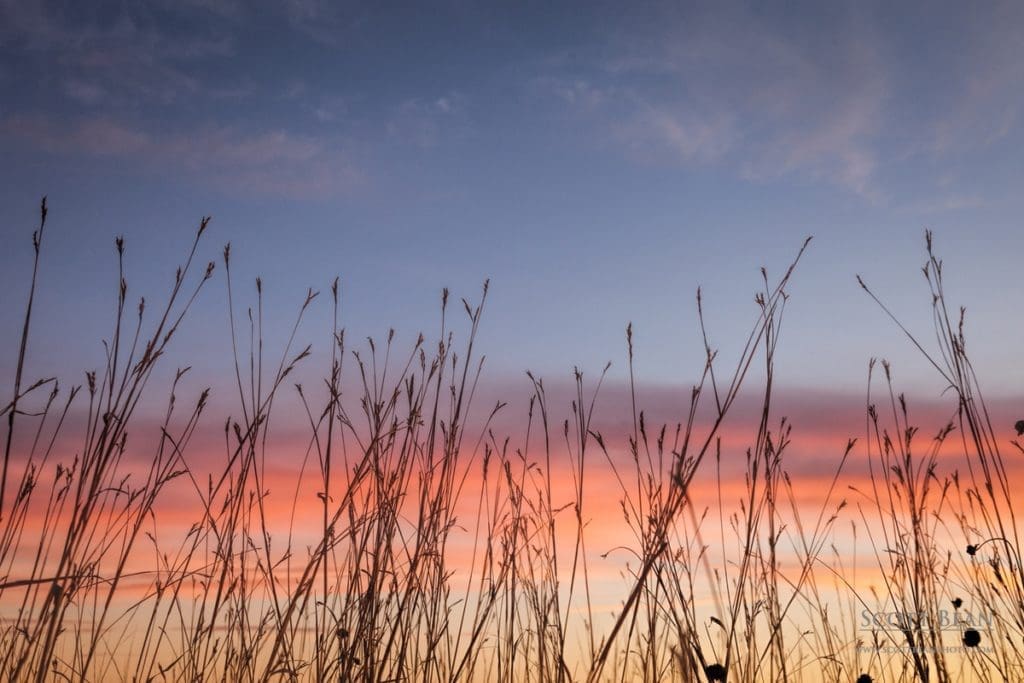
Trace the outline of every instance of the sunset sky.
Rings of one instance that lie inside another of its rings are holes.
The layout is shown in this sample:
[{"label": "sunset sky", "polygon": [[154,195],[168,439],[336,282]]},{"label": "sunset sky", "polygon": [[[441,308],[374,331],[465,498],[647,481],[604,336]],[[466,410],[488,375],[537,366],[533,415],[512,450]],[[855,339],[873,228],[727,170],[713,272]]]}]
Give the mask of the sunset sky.
[{"label": "sunset sky", "polygon": [[[702,571],[676,598],[699,605],[708,640],[723,585],[771,619],[755,558],[804,598],[843,604],[769,629],[795,628],[797,650],[845,618],[848,674],[900,663],[862,660],[853,609],[891,608],[900,564],[941,586],[930,598],[973,609],[972,596],[1004,595],[986,573],[1006,546],[1020,558],[1020,527],[1001,516],[1024,481],[1024,442],[1011,443],[1024,407],[1024,2],[398,2],[307,0],[0,0],[0,412],[12,400],[42,196],[49,203],[22,385],[55,376],[63,398],[106,365],[119,287],[115,238],[124,236],[128,312],[146,297],[145,335],[151,334],[201,220],[211,215],[189,282],[217,264],[138,403],[80,393],[65,417],[43,410],[50,383],[4,413],[0,533],[0,644],[18,643],[59,674],[51,645],[78,650],[90,623],[104,648],[114,623],[123,631],[111,667],[163,627],[135,632],[141,604],[159,603],[174,571],[183,590],[212,660],[267,661],[268,675],[286,672],[284,637],[252,656],[247,639],[220,635],[217,610],[238,598],[241,624],[270,638],[271,594],[281,632],[298,628],[300,646],[348,667],[373,624],[346,641],[368,602],[398,595],[363,585],[366,562],[423,596],[436,589],[425,625],[441,622],[458,647],[493,647],[469,622],[437,618],[509,587],[509,641],[519,648],[525,566],[554,587],[536,606],[564,612],[582,671],[599,674],[605,655],[585,654],[629,595],[651,599],[651,625],[669,612],[643,570],[644,591],[631,591],[637,557]],[[956,417],[958,395],[855,279],[860,275],[929,353],[937,350],[931,294],[923,275],[926,230],[932,230],[952,312],[966,306],[968,351],[988,403],[982,443],[1006,455],[985,460],[954,431],[930,463],[931,438]],[[780,436],[760,434],[766,370],[760,355],[720,430],[713,413],[760,312],[754,296],[784,272],[812,235],[790,282],[774,368],[769,429],[791,424],[778,491],[765,484]],[[346,417],[325,410],[332,345],[331,283],[337,276],[348,352],[395,340],[379,395],[364,396],[353,354],[346,355],[340,403],[353,416],[401,386],[392,430],[351,429]],[[402,371],[421,332],[426,368],[438,352],[443,289],[452,292],[445,326],[462,361],[473,308],[490,282],[473,355],[486,357],[481,384],[461,384],[447,354],[439,375]],[[719,384],[704,393],[689,451],[671,444],[706,360],[695,300],[699,286]],[[866,402],[878,402],[887,435],[918,433],[902,470],[879,457],[866,420]],[[312,353],[268,401],[269,386],[308,290],[320,291],[295,333],[291,356],[310,343]],[[574,368],[583,371],[585,406],[607,363],[584,458],[577,449]],[[662,424],[670,425],[663,455],[633,446],[639,406],[653,444]],[[528,423],[533,378],[544,378],[551,440],[543,438],[539,406]],[[126,619],[92,621],[104,590],[124,601]],[[259,401],[248,392],[249,348],[265,353]],[[868,366],[875,357],[892,360],[895,393],[890,396],[876,369],[869,397]],[[251,344],[247,308],[257,306],[256,278],[262,281],[262,344]],[[409,632],[385,648],[425,645],[431,661],[444,643]],[[920,525],[931,525],[928,551],[901,554]],[[215,573],[227,585],[230,601],[217,590],[210,625],[203,620]],[[193,435],[188,414],[206,387],[213,393]],[[702,444],[708,449],[692,481],[677,473]],[[631,390],[625,330],[632,324],[636,399]],[[619,633],[628,662],[645,632]],[[578,566],[595,606],[585,625]],[[0,668],[33,664],[11,647]],[[177,627],[185,653],[194,650],[183,615]],[[678,633],[656,644],[674,662]],[[903,485],[917,508],[903,527]],[[910,416],[895,418],[898,392],[906,392]],[[232,309],[222,254],[230,242]],[[28,634],[52,621],[45,644]],[[977,496],[994,470],[1001,485]],[[168,651],[168,670],[191,661]],[[176,369],[189,371],[168,401]],[[232,334],[243,357],[236,379]],[[834,658],[811,648],[816,667]],[[459,389],[474,396],[467,418]],[[958,623],[944,638],[963,644]],[[319,640],[305,640],[311,614]],[[244,578],[261,566],[262,586]],[[549,639],[547,617],[534,633]]]},{"label": "sunset sky", "polygon": [[[342,321],[355,341],[396,329],[400,348],[437,329],[440,289],[476,301],[484,278],[492,282],[480,340],[490,382],[525,397],[524,369],[566,380],[575,364],[594,376],[610,360],[613,384],[625,378],[625,325],[635,324],[638,378],[649,387],[685,387],[697,377],[702,359],[693,292],[703,285],[712,344],[731,360],[754,319],[760,265],[779,275],[808,234],[815,238],[793,280],[776,378],[794,402],[818,406],[823,395],[849,406],[862,402],[868,358],[891,357],[901,387],[936,400],[943,386],[854,280],[859,272],[924,341],[932,341],[928,292],[921,274],[925,228],[934,229],[953,304],[968,306],[972,351],[985,387],[1012,402],[1024,380],[1021,260],[1023,256],[1024,11],[1018,3],[787,3],[783,4],[435,3],[404,6],[318,0],[60,3],[1,0],[0,8],[0,196],[4,247],[0,259],[2,370],[12,369],[39,197],[49,195],[50,213],[29,369],[79,382],[82,369],[101,365],[116,284],[115,235],[126,235],[130,298],[161,299],[202,215],[214,216],[199,258],[218,261],[222,244],[231,242],[240,301],[251,302],[255,275],[264,277],[268,345],[282,344],[307,287],[325,291],[336,274],[343,284]],[[199,302],[175,350],[213,386],[229,386],[225,286],[220,271]],[[298,337],[323,353],[329,327],[329,307],[321,300]],[[862,421],[836,430],[856,434]]]}]

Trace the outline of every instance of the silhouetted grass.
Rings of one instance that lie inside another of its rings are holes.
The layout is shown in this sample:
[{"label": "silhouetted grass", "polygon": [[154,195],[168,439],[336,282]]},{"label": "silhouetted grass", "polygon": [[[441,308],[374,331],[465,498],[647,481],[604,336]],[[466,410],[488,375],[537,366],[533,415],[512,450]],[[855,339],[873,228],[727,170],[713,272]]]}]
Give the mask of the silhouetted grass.
[{"label": "silhouetted grass", "polygon": [[[633,372],[633,329],[626,328],[631,404],[628,434],[603,435],[594,418],[604,374],[592,386],[576,368],[569,406],[554,406],[542,379],[531,374],[524,434],[496,434],[493,419],[506,405],[476,406],[483,361],[475,347],[488,285],[476,305],[464,300],[453,328],[448,291],[441,295],[438,338],[397,349],[393,334],[349,350],[339,314],[339,281],[331,285],[332,324],[319,387],[292,384],[297,368],[315,361],[310,345],[297,344],[301,321],[319,295],[308,291],[283,349],[274,354],[264,348],[263,285],[257,278],[252,306],[238,303],[228,246],[222,255],[237,402],[231,417],[204,421],[208,389],[187,405],[179,397],[188,368],[175,372],[151,453],[141,459],[128,444],[129,429],[145,429],[136,411],[192,303],[214,275],[213,262],[197,272],[193,263],[209,221],[203,218],[164,303],[151,318],[145,303],[130,307],[123,273],[124,241],[116,240],[120,277],[103,369],[66,391],[52,378],[24,382],[46,213],[45,199],[33,241],[33,268],[6,422],[0,500],[0,678],[19,681],[494,681],[890,681],[1019,680],[1024,632],[1024,580],[1012,482],[966,351],[963,315],[950,317],[930,234],[925,275],[932,290],[938,348],[933,354],[911,336],[957,397],[954,421],[923,447],[885,363],[886,390],[880,405],[870,378],[864,455],[870,466],[870,490],[850,492],[843,481],[856,443],[836,444],[834,474],[812,510],[786,468],[793,427],[774,407],[775,358],[792,272],[808,243],[776,282],[764,274],[748,338],[731,366],[724,370],[706,332],[700,291],[696,303],[706,356],[678,425],[649,425]],[[303,407],[305,458],[287,491],[274,477],[282,457],[270,437],[272,416],[283,392],[294,392]],[[727,491],[723,428],[743,388],[754,383],[760,406],[742,462],[742,495]],[[876,591],[856,579],[857,559],[835,545],[848,526],[858,546],[864,538],[883,579]],[[954,615],[989,615],[991,624],[952,624],[961,652],[935,627],[952,608]],[[956,435],[966,456],[963,472],[940,470],[938,450]],[[220,425],[224,445],[219,457],[192,449],[193,437]],[[596,590],[596,576],[610,567],[622,574],[615,605]],[[620,510],[624,532],[612,538],[592,520],[613,504]],[[913,615],[893,628],[860,628],[863,613]],[[595,499],[590,489],[600,473],[615,478],[618,500]],[[701,475],[714,476],[717,488],[697,486]]]}]

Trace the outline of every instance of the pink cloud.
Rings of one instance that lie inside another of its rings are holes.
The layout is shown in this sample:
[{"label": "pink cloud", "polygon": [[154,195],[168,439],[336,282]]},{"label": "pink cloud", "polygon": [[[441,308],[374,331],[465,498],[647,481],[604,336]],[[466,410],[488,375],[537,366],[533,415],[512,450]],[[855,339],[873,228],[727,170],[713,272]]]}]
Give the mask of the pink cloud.
[{"label": "pink cloud", "polygon": [[15,116],[0,122],[0,133],[26,141],[51,154],[73,154],[130,159],[152,169],[164,170],[168,167],[195,172],[199,177],[233,193],[278,196],[292,198],[319,198],[350,191],[365,179],[338,146],[319,138],[278,130],[249,133],[230,127],[207,126],[189,132],[161,134],[127,125],[109,118],[99,117],[64,125],[50,119]]}]

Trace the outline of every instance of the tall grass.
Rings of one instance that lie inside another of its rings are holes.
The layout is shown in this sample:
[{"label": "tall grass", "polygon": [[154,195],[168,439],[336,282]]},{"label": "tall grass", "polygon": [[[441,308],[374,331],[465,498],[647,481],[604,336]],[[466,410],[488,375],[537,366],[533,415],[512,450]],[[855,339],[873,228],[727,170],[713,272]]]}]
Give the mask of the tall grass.
[{"label": "tall grass", "polygon": [[[1014,494],[1010,472],[967,350],[966,309],[952,313],[944,287],[943,264],[934,251],[933,234],[926,233],[927,260],[922,270],[930,292],[936,344],[932,352],[907,330],[862,280],[857,280],[938,373],[955,399],[953,416],[924,449],[917,445],[917,428],[911,424],[906,397],[893,391],[890,366],[883,363],[887,383],[888,429],[870,394],[868,407],[874,512],[885,543],[875,547],[886,580],[883,604],[912,616],[887,636],[905,649],[900,671],[911,670],[917,680],[958,681],[967,670],[981,680],[1019,680],[1024,673],[1024,569],[1021,563],[1021,538],[1016,516],[1020,498]],[[946,441],[957,436],[963,469],[941,472],[937,455]],[[938,624],[947,621],[969,655],[952,662]]]},{"label": "tall grass", "polygon": [[[963,318],[950,317],[930,234],[926,275],[933,297],[939,351],[930,354],[912,337],[956,395],[955,420],[922,448],[904,398],[893,390],[888,366],[884,411],[869,391],[865,445],[837,443],[834,471],[812,507],[786,469],[794,426],[775,407],[775,360],[792,274],[808,243],[775,282],[764,274],[749,332],[737,358],[724,368],[705,328],[701,293],[696,302],[705,356],[678,424],[651,425],[633,371],[633,329],[626,329],[630,406],[625,434],[603,434],[598,419],[604,372],[593,382],[576,368],[567,405],[557,401],[543,379],[530,373],[522,434],[503,434],[495,425],[507,404],[478,405],[484,362],[476,347],[488,290],[456,307],[443,291],[437,335],[401,350],[393,332],[350,349],[339,313],[342,293],[336,279],[325,296],[308,291],[282,349],[266,349],[263,283],[241,290],[232,278],[230,245],[223,250],[222,265],[235,396],[232,416],[208,417],[209,389],[182,399],[193,383],[188,368],[175,371],[167,388],[150,386],[194,301],[214,278],[215,265],[196,266],[209,219],[202,219],[162,306],[129,305],[121,237],[115,243],[119,271],[103,368],[67,390],[52,378],[28,379],[27,358],[47,214],[45,199],[33,241],[33,264],[10,401],[1,410],[7,426],[0,491],[0,678],[15,681],[663,681],[1017,680],[1024,636],[1024,584],[1011,476],[967,355]],[[282,455],[272,427],[286,393],[299,400],[305,440],[286,487],[281,484]],[[857,563],[835,545],[849,524],[866,542],[885,583],[874,591],[856,579]],[[731,453],[722,436],[739,399],[753,392],[759,406],[744,453]],[[304,316],[327,298],[332,324],[320,354],[301,342]],[[970,624],[954,624],[961,654],[942,649],[949,634],[933,628],[951,607],[956,615],[993,615],[983,633]],[[861,611],[915,615],[897,628],[873,628],[868,646],[856,621]],[[956,434],[966,456],[964,473],[940,471],[939,449]],[[852,459],[870,462],[870,491],[850,491],[843,482]],[[167,404],[158,423],[139,416],[145,397],[164,390]],[[595,496],[593,486],[610,475],[619,489],[614,501]],[[215,429],[224,441],[219,455],[193,445]],[[610,503],[621,512],[622,534],[604,528]],[[737,456],[742,466],[740,495],[727,485]],[[138,431],[149,428],[154,450],[140,455]],[[323,362],[316,387],[295,382]]]}]

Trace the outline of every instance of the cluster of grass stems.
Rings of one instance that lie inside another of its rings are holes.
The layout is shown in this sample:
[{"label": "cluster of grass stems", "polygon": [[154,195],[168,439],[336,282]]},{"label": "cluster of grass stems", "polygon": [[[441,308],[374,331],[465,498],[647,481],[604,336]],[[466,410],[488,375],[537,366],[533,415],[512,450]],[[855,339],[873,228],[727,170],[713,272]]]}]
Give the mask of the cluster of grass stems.
[{"label": "cluster of grass stems", "polygon": [[[116,315],[102,369],[67,391],[53,378],[24,379],[46,218],[44,199],[10,402],[0,408],[6,427],[0,488],[0,679],[15,681],[808,681],[1017,680],[1024,674],[1024,574],[1009,471],[966,352],[963,316],[950,317],[930,234],[925,275],[932,292],[938,351],[932,353],[910,336],[955,395],[953,418],[924,445],[884,363],[886,386],[878,403],[871,373],[864,446],[837,444],[834,473],[812,512],[785,467],[792,426],[773,409],[774,361],[791,274],[805,248],[775,283],[764,274],[749,336],[732,365],[724,369],[706,334],[700,292],[696,300],[706,357],[678,424],[650,426],[631,378],[630,433],[607,437],[592,423],[601,383],[588,384],[578,369],[568,410],[551,405],[543,380],[533,376],[523,435],[495,434],[493,419],[506,405],[475,406],[483,361],[474,347],[488,286],[477,305],[463,300],[465,340],[457,342],[445,290],[437,339],[400,351],[392,335],[350,351],[340,324],[338,281],[329,288],[334,321],[320,387],[292,384],[296,368],[317,358],[294,343],[303,317],[318,296],[310,290],[280,355],[264,352],[262,284],[257,280],[253,307],[237,307],[228,246],[222,256],[238,404],[224,422],[222,455],[191,454],[194,435],[217,426],[205,418],[209,390],[189,404],[180,399],[188,369],[176,371],[150,452],[138,453],[138,407],[192,303],[214,277],[215,264],[194,264],[208,220],[204,219],[161,307],[129,304],[119,237]],[[268,485],[281,458],[269,436],[272,407],[283,392],[295,392],[305,410],[306,456],[290,495]],[[627,533],[614,547],[592,522],[596,510],[587,484],[599,468],[613,476]],[[762,407],[745,454],[723,453],[722,425],[748,384]],[[854,563],[834,540],[848,529],[866,540],[882,579],[867,590],[855,580]],[[611,558],[622,574],[618,605],[602,604],[593,591],[595,563]],[[969,643],[964,623],[936,629],[951,614],[988,614],[980,646],[946,648]],[[847,488],[842,474],[854,456],[870,463],[870,490]],[[955,437],[964,455],[963,469],[941,471],[939,447]],[[722,486],[724,460],[743,463],[741,497]],[[190,521],[179,531],[161,521],[168,495]],[[907,619],[860,628],[863,613],[907,615]],[[695,492],[702,472],[719,482],[706,502]],[[633,377],[633,334],[627,329],[629,376]]]}]

